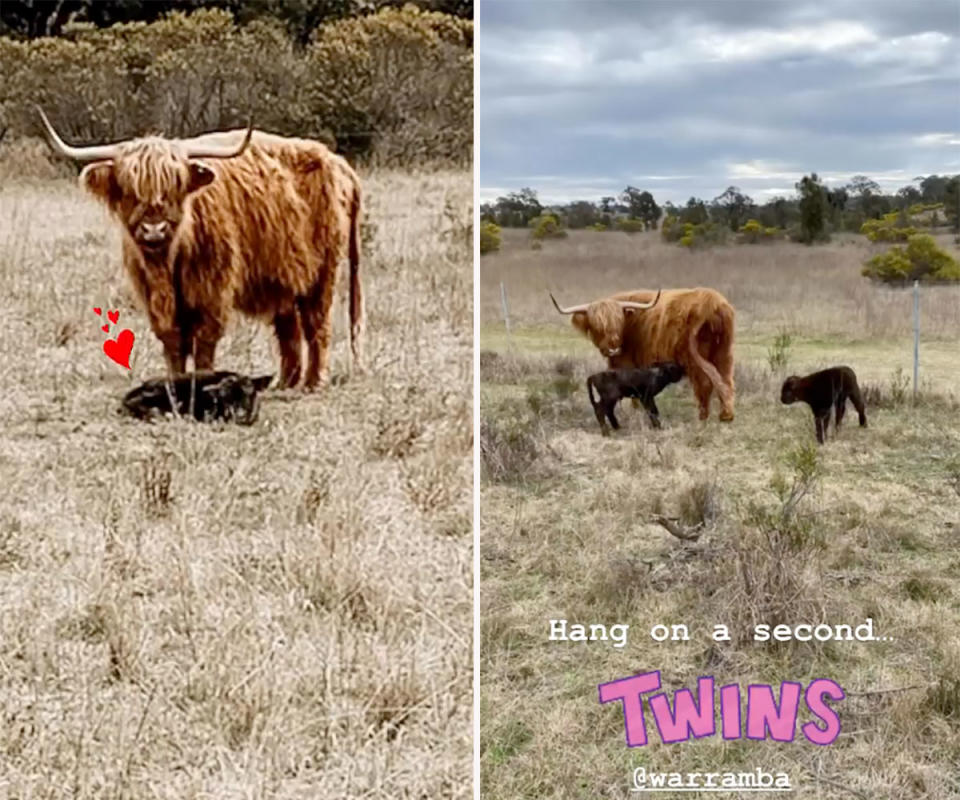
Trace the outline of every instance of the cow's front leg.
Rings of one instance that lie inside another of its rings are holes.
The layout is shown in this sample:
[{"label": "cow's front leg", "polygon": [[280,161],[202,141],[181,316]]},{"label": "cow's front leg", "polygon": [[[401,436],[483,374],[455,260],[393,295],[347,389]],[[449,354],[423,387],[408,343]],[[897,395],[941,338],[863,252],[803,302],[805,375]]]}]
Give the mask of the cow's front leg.
[{"label": "cow's front leg", "polygon": [[194,370],[203,371],[213,370],[216,347],[223,333],[224,325],[222,321],[213,315],[202,315],[191,330],[192,336],[191,348],[194,361]]},{"label": "cow's front leg", "polygon": [[148,313],[151,329],[163,346],[165,359],[168,370],[173,374],[180,374],[184,372],[186,354],[182,332],[174,314],[172,304],[163,302],[164,298],[155,295],[149,299]]}]

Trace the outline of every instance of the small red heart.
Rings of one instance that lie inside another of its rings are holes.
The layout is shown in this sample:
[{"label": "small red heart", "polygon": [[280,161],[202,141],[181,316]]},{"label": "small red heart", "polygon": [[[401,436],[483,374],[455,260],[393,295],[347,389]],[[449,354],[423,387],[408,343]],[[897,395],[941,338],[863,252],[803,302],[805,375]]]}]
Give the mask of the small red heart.
[{"label": "small red heart", "polygon": [[130,369],[129,358],[134,342],[134,335],[132,331],[128,329],[124,329],[118,335],[116,340],[109,339],[103,343],[103,351],[109,358],[125,368]]},{"label": "small red heart", "polygon": [[119,317],[119,313],[118,309],[113,311],[108,311],[107,315],[111,323],[117,324]]},{"label": "small red heart", "polygon": [[109,326],[110,325],[106,324],[101,327],[101,328],[103,332],[108,332],[109,330]]},{"label": "small red heart", "polygon": [[99,307],[95,307],[93,308],[94,312],[98,315],[101,315],[102,313],[102,309]]}]

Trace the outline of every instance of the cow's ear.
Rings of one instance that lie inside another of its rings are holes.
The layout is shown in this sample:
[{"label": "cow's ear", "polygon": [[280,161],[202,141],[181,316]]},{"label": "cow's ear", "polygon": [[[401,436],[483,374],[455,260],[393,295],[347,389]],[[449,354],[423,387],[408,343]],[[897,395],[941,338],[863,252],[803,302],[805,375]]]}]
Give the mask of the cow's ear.
[{"label": "cow's ear", "polygon": [[101,161],[86,166],[81,172],[79,179],[81,185],[111,208],[118,206],[122,196],[122,192],[116,178],[114,167],[112,161]]},{"label": "cow's ear", "polygon": [[202,162],[198,161],[192,161],[189,163],[190,175],[190,182],[188,188],[188,193],[194,192],[212,183],[216,176],[212,169]]},{"label": "cow's ear", "polygon": [[588,333],[588,327],[587,316],[585,312],[579,311],[572,314],[572,323],[575,328],[585,335]]}]

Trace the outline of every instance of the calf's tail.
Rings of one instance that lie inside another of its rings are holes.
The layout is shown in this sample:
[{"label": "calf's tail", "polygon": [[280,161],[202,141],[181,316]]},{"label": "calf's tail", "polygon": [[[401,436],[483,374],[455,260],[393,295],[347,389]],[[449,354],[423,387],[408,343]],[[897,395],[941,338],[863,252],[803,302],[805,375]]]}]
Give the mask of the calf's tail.
[{"label": "calf's tail", "polygon": [[588,394],[592,405],[596,406],[600,399],[595,399],[593,394],[594,388],[594,380],[592,375],[587,378]]}]

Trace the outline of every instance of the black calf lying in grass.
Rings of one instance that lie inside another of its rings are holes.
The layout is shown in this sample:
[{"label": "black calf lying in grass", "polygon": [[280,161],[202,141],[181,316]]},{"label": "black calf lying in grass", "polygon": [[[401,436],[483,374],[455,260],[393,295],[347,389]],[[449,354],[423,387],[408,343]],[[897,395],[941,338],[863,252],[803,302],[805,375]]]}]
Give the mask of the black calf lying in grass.
[{"label": "black calf lying in grass", "polygon": [[226,371],[215,371],[182,375],[169,379],[157,379],[149,380],[126,394],[123,400],[123,412],[140,419],[147,419],[175,412],[184,416],[193,416],[197,421],[208,422],[215,420],[232,421],[244,425],[252,425],[258,417],[260,400],[257,394],[268,386],[273,376],[253,378]]},{"label": "black calf lying in grass", "polygon": [[781,403],[789,404],[799,401],[806,402],[812,409],[815,419],[816,436],[819,443],[824,443],[829,423],[831,408],[835,408],[835,432],[839,430],[845,411],[845,404],[848,397],[858,412],[860,427],[867,427],[867,421],[864,404],[854,371],[846,365],[823,370],[804,377],[791,376],[785,380],[781,393]]},{"label": "black calf lying in grass", "polygon": [[[678,363],[668,362],[644,368],[609,370],[590,375],[587,380],[588,393],[603,435],[607,435],[608,431],[604,415],[609,419],[612,426],[616,431],[620,426],[613,412],[617,402],[626,397],[636,398],[646,409],[652,425],[657,428],[661,427],[658,410],[653,398],[670,384],[680,381],[684,375],[684,369]],[[594,399],[594,388],[597,392],[600,398]]]}]

